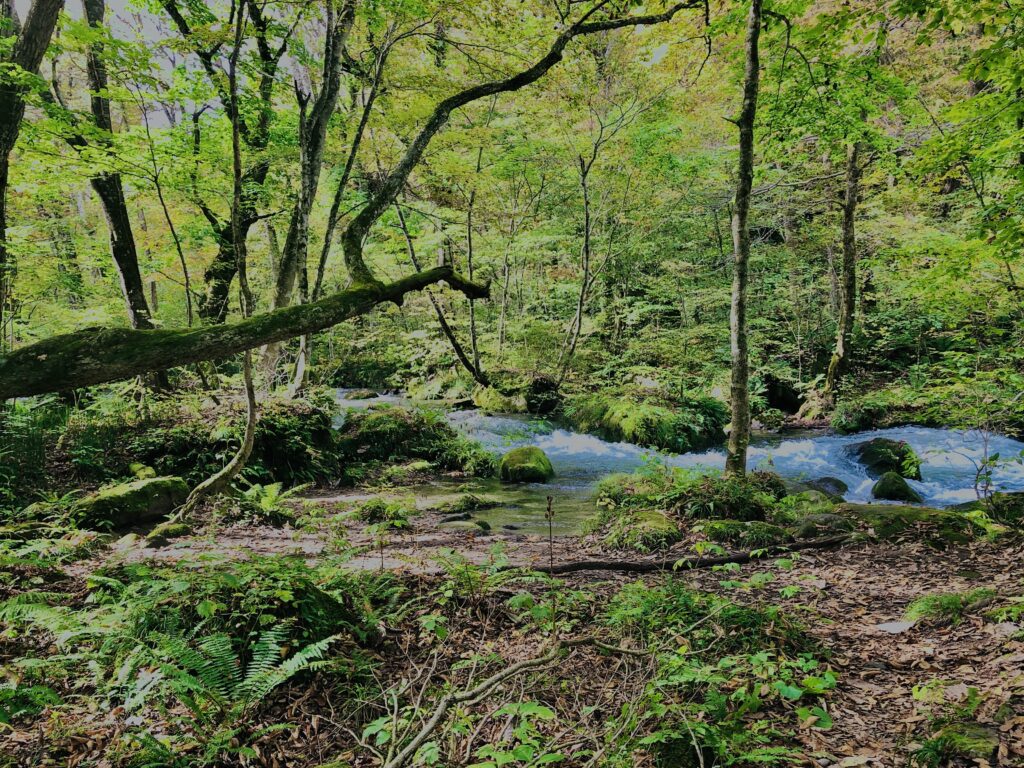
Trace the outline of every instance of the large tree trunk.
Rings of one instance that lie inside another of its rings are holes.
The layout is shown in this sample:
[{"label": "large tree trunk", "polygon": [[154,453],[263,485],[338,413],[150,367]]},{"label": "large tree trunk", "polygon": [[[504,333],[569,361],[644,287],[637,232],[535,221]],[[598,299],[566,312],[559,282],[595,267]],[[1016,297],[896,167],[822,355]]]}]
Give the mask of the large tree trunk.
[{"label": "large tree trunk", "polygon": [[[5,311],[11,307],[11,271],[14,267],[10,262],[6,238],[6,197],[9,178],[9,159],[18,136],[25,109],[25,87],[13,86],[0,89],[0,338],[2,340],[5,321]],[[0,21],[9,34],[12,30],[17,37],[9,55],[0,64],[14,67],[33,74],[37,73],[52,36],[64,0],[34,0],[23,25],[19,29],[15,22],[15,13],[13,0],[3,0],[0,4]],[[4,345],[0,339],[0,348]]]},{"label": "large tree trunk", "polygon": [[860,179],[859,157],[860,153],[859,142],[853,142],[847,150],[846,187],[842,211],[842,267],[839,296],[839,314],[835,348],[828,368],[824,389],[825,395],[831,395],[848,365],[851,340],[855,316],[856,294],[857,253],[855,231],[855,217],[858,200]]},{"label": "large tree trunk", "polygon": [[746,30],[745,51],[745,69],[742,110],[737,121],[740,137],[740,143],[737,184],[732,221],[734,252],[734,265],[730,319],[731,349],[731,427],[727,446],[726,469],[727,474],[743,476],[746,470],[747,451],[750,435],[749,371],[748,338],[746,316],[746,297],[750,248],[750,238],[748,221],[754,169],[754,131],[759,85],[759,40],[763,0],[751,0]]},{"label": "large tree trunk", "polygon": [[[153,328],[151,312],[146,299],[139,266],[137,250],[120,175],[116,173],[104,173],[91,178],[91,183],[100,200],[108,223],[112,256],[117,270],[128,317],[133,328]],[[113,130],[110,102],[107,96],[108,82],[102,40],[98,38],[90,47],[87,59],[87,73],[89,82],[91,111],[96,125],[102,133],[101,143],[110,145]],[[98,30],[102,29],[105,15],[105,0],[83,0],[86,18],[90,26]]]}]

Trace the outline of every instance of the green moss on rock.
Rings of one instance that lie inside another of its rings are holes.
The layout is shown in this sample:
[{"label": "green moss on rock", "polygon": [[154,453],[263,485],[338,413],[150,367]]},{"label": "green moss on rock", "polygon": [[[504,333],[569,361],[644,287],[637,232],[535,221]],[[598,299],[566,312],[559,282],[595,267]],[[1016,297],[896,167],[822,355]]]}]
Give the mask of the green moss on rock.
[{"label": "green moss on rock", "polygon": [[502,457],[499,467],[499,475],[501,480],[508,482],[546,482],[555,476],[554,470],[549,459],[541,449],[534,446],[524,446],[510,451]]},{"label": "green moss on rock", "polygon": [[792,528],[793,535],[799,539],[809,539],[823,537],[851,531],[855,529],[855,524],[847,518],[840,515],[825,513],[812,513],[801,518]]},{"label": "green moss on rock", "polygon": [[756,548],[785,543],[792,540],[791,534],[782,527],[769,523],[757,521],[746,522],[735,520],[711,520],[703,523],[702,527],[705,534],[711,541],[740,545],[752,548]]},{"label": "green moss on rock", "polygon": [[904,478],[895,472],[885,472],[872,488],[872,495],[877,499],[915,503],[922,503],[923,499],[915,490],[911,488]]},{"label": "green moss on rock", "polygon": [[90,528],[113,529],[126,527],[159,519],[169,514],[188,499],[189,488],[180,477],[158,477],[141,479],[104,489],[78,502],[74,508],[74,514],[82,526]]},{"label": "green moss on rock", "polygon": [[603,541],[606,546],[617,549],[629,549],[645,552],[666,548],[682,538],[682,531],[672,519],[662,512],[655,510],[637,510],[632,512],[616,515],[607,526]]},{"label": "green moss on rock", "polygon": [[895,505],[857,504],[844,503],[836,507],[836,514],[844,516],[872,530],[877,537],[886,540],[899,538],[916,532],[933,545],[940,546],[950,543],[961,543],[969,541],[974,535],[985,532],[965,516],[954,511],[930,508]]},{"label": "green moss on rock", "polygon": [[903,441],[897,441],[886,438],[876,438],[853,446],[855,455],[873,477],[879,477],[887,473],[892,472],[909,479],[921,480],[920,459],[910,445]]},{"label": "green moss on rock", "polygon": [[519,394],[507,395],[492,387],[479,387],[473,392],[472,399],[473,403],[482,410],[493,413],[527,413],[526,395]]},{"label": "green moss on rock", "polygon": [[147,535],[146,540],[147,545],[155,547],[161,547],[166,545],[170,540],[190,535],[193,532],[191,526],[185,523],[175,522],[166,522],[157,526]]},{"label": "green moss on rock", "polygon": [[132,462],[129,466],[129,472],[137,478],[142,479],[146,479],[155,478],[157,475],[155,469],[147,465],[140,462]]}]

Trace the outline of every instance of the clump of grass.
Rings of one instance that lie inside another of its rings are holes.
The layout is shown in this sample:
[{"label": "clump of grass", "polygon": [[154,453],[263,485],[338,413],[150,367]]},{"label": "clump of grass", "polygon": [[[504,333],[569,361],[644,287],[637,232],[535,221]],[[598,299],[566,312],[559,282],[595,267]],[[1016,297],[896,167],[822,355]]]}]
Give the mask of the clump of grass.
[{"label": "clump of grass", "polygon": [[409,519],[414,513],[414,506],[411,500],[398,500],[388,501],[384,498],[376,497],[360,504],[356,510],[355,515],[360,521],[374,525],[387,524],[394,528],[405,527],[408,523]]},{"label": "clump of grass", "polygon": [[953,624],[958,624],[969,610],[980,602],[989,600],[998,594],[993,590],[985,587],[962,593],[950,593],[927,595],[912,602],[908,607],[904,615],[908,621],[929,620],[947,622]]}]

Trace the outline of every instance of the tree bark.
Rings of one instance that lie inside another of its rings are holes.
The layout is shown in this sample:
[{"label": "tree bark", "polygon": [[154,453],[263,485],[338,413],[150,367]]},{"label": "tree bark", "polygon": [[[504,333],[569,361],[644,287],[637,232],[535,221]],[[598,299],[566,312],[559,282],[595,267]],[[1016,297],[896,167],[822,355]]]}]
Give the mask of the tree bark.
[{"label": "tree bark", "polygon": [[745,70],[741,113],[737,121],[740,137],[740,143],[737,184],[732,221],[734,263],[730,319],[731,351],[731,426],[727,448],[725,473],[742,477],[746,471],[747,452],[750,436],[749,373],[748,338],[746,316],[746,297],[750,248],[750,238],[748,221],[754,170],[754,128],[759,87],[759,38],[761,26],[762,0],[751,0],[746,29],[745,48]]},{"label": "tree bark", "polygon": [[[133,328],[153,328],[150,309],[147,303],[138,261],[137,249],[125,198],[120,174],[106,172],[91,178],[91,183],[101,202],[109,229],[111,252],[118,274],[121,290],[129,320]],[[109,99],[106,95],[108,83],[102,38],[98,37],[90,46],[87,58],[87,70],[90,92],[90,105],[95,123],[102,133],[101,143],[110,146],[113,129]],[[86,19],[90,27],[100,31],[104,25],[105,0],[83,0]]]},{"label": "tree bark", "polygon": [[842,269],[839,294],[840,304],[835,348],[828,369],[823,393],[830,395],[834,392],[840,378],[848,366],[851,340],[855,315],[856,295],[857,252],[855,230],[855,217],[858,200],[860,180],[860,169],[859,165],[860,143],[855,141],[850,144],[847,154],[846,183],[845,195],[842,210]]},{"label": "tree bark", "polygon": [[[28,87],[12,85],[0,89],[0,349],[3,345],[5,314],[12,305],[11,265],[6,240],[6,196],[9,179],[10,155],[17,140],[25,108],[24,96]],[[14,4],[5,0],[0,8],[0,18],[17,37],[9,55],[2,63],[33,74],[37,73],[51,39],[64,0],[34,0],[23,24],[18,28],[15,22]]]}]

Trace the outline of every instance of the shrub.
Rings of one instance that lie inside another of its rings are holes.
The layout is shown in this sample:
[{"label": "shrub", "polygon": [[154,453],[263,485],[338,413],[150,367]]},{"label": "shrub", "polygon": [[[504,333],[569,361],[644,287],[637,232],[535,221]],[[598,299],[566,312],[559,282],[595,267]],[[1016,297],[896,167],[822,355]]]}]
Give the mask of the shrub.
[{"label": "shrub", "polygon": [[399,462],[416,459],[428,461],[445,470],[459,470],[475,476],[492,476],[495,472],[497,459],[478,444],[460,435],[439,415],[430,411],[392,407],[384,407],[349,413],[340,433],[340,455],[346,463],[363,463],[372,461]]},{"label": "shrub", "polygon": [[671,510],[681,516],[693,519],[722,518],[741,521],[766,521],[771,515],[775,498],[762,490],[763,482],[745,478],[704,476],[676,487],[669,492],[666,500]]}]

